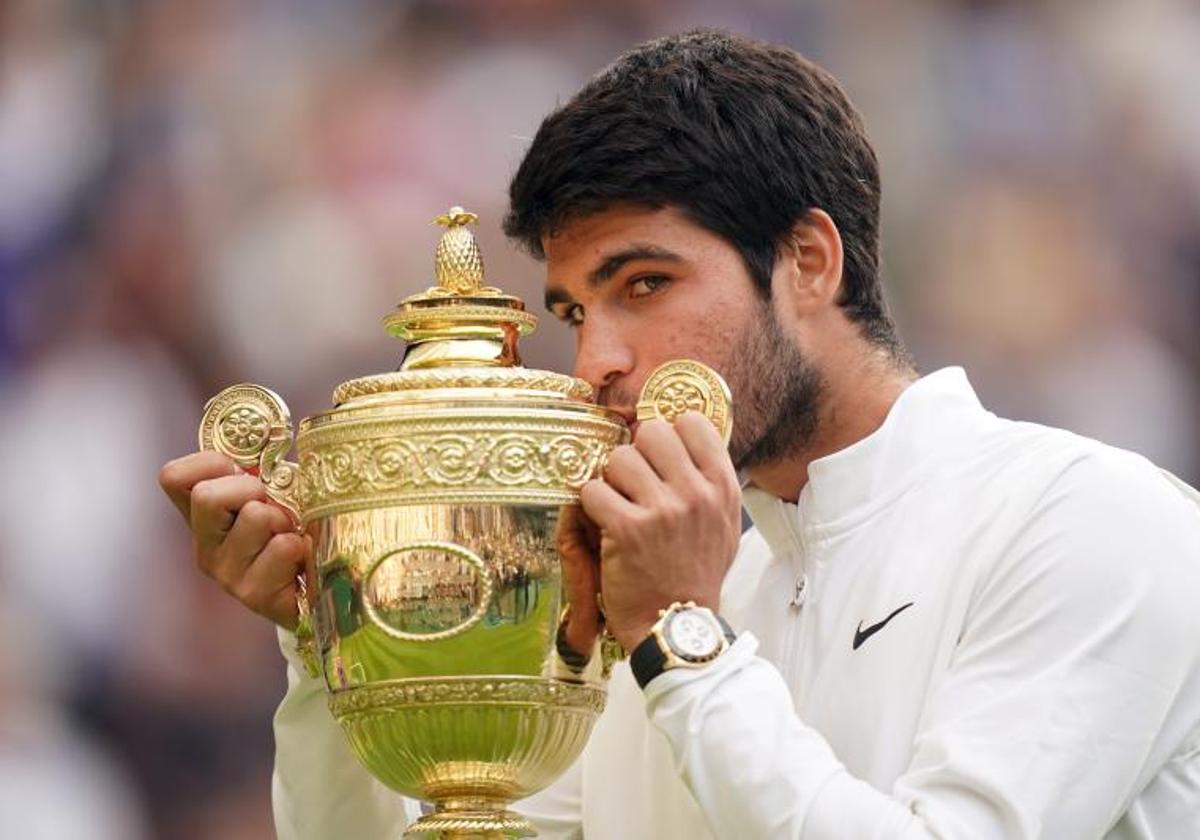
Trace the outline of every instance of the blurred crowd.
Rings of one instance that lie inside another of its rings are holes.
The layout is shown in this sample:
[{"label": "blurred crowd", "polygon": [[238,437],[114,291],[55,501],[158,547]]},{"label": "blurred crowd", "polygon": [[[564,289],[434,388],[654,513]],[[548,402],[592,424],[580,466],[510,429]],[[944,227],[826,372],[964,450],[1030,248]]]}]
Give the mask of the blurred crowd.
[{"label": "blurred crowd", "polygon": [[[478,212],[489,281],[538,304],[541,268],[506,243],[499,231],[508,180],[542,115],[623,50],[647,38],[706,24],[791,44],[835,72],[863,112],[881,158],[884,187],[884,267],[894,312],[922,371],[963,363],[986,404],[1001,414],[1052,423],[1141,452],[1193,483],[1200,475],[1200,342],[1194,333],[1200,295],[1200,8],[1185,0],[1005,2],[1001,0],[737,0],[5,0],[0,3],[0,550],[0,837],[113,840],[270,838],[271,715],[284,684],[273,632],[193,569],[187,531],[155,483],[160,463],[191,450],[205,396],[234,381],[260,381],[286,396],[295,418],[325,408],[338,381],[395,367],[400,351],[379,324],[394,302],[432,283],[433,217],[455,203]],[[571,348],[567,331],[548,320],[523,346],[530,366],[569,369]]]}]

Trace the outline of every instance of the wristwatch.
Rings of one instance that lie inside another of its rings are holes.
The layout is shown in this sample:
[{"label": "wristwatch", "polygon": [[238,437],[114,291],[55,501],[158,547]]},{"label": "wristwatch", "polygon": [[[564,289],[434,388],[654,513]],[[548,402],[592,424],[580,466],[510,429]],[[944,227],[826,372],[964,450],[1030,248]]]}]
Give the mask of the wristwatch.
[{"label": "wristwatch", "polygon": [[649,635],[635,648],[630,656],[631,669],[639,685],[643,688],[654,678],[666,670],[679,667],[698,668],[714,660],[732,644],[736,636],[728,624],[711,610],[689,601],[674,603],[659,612],[659,619],[652,627]]},{"label": "wristwatch", "polygon": [[570,671],[577,675],[582,674],[587,667],[591,659],[591,652],[584,654],[574,650],[566,639],[566,630],[570,615],[570,608],[568,604],[561,612],[559,621],[555,636],[555,647],[559,658]]}]

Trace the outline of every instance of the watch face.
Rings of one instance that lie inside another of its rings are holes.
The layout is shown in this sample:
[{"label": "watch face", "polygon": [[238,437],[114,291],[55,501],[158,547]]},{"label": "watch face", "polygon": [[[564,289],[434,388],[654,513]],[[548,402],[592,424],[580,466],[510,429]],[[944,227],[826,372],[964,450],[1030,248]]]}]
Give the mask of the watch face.
[{"label": "watch face", "polygon": [[667,643],[675,654],[687,660],[700,661],[713,657],[720,648],[723,637],[715,621],[700,611],[688,609],[673,614],[664,628],[663,634]]}]

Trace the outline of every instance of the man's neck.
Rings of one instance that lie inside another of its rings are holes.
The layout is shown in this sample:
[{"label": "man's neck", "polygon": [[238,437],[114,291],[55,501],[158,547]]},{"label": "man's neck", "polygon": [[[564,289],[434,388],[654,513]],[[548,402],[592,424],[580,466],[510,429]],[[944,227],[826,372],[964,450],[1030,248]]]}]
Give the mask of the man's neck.
[{"label": "man's neck", "polygon": [[835,373],[827,371],[816,433],[804,448],[776,461],[750,468],[746,475],[755,486],[784,500],[796,502],[808,479],[808,467],[811,462],[841,450],[865,438],[880,428],[899,396],[917,377],[916,373],[905,365],[872,355],[862,361]]}]

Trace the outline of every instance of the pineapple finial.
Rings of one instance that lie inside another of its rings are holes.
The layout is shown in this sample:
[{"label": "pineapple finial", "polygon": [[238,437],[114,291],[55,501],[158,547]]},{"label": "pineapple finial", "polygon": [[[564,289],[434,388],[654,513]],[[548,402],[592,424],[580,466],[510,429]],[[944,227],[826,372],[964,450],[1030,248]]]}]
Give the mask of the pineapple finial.
[{"label": "pineapple finial", "polygon": [[479,247],[473,235],[467,226],[476,222],[478,217],[459,206],[450,207],[449,213],[438,216],[434,221],[447,229],[440,240],[435,253],[435,274],[439,290],[449,294],[466,295],[483,291],[483,262]]}]

